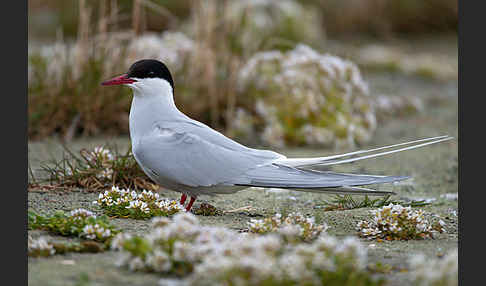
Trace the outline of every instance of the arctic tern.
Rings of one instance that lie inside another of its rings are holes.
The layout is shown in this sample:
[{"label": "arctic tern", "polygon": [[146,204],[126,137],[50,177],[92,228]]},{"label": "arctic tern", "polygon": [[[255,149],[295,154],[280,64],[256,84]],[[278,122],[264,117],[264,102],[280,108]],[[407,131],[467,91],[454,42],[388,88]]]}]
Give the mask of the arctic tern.
[{"label": "arctic tern", "polygon": [[420,147],[452,139],[449,135],[423,139],[382,147],[323,157],[305,158],[290,158],[273,151],[249,148],[236,142],[202,123],[190,118],[177,109],[174,100],[174,82],[170,72],[165,64],[157,60],[143,59],[132,64],[127,73],[102,83],[102,85],[126,85],[134,91],[129,118],[129,129],[133,155],[139,165],[148,176],[161,187],[182,193],[180,203],[184,204],[188,195],[191,199],[185,209],[189,212],[198,195],[230,194],[251,187],[290,189],[311,192],[381,195],[393,194],[393,192],[376,190],[360,187],[365,185],[387,183],[408,179],[408,176],[384,176],[361,174],[352,174],[313,170],[313,166],[325,166],[348,163]]}]

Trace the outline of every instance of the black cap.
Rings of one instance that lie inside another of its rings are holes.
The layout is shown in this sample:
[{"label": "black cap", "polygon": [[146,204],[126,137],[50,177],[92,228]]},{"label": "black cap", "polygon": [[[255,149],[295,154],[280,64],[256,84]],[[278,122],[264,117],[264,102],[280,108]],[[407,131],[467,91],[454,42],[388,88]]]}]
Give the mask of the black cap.
[{"label": "black cap", "polygon": [[146,78],[160,78],[165,80],[169,82],[173,90],[174,88],[174,83],[171,74],[169,70],[165,64],[157,60],[151,59],[144,59],[138,61],[131,65],[127,74],[128,77],[141,79]]}]

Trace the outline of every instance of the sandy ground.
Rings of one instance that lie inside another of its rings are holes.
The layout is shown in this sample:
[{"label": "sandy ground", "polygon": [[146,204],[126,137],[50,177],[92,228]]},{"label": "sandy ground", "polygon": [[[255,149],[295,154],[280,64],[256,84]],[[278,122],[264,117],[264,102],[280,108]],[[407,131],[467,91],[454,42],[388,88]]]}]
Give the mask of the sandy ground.
[{"label": "sandy ground", "polygon": [[[372,93],[383,93],[401,96],[413,95],[421,97],[426,104],[424,112],[404,118],[394,118],[379,125],[376,135],[366,147],[381,146],[421,138],[449,134],[457,139],[423,148],[337,167],[331,170],[339,171],[394,175],[408,175],[414,178],[399,184],[373,186],[382,190],[392,190],[397,194],[391,199],[432,199],[432,204],[422,208],[442,216],[447,224],[447,232],[432,240],[386,242],[362,241],[368,246],[369,262],[380,262],[394,266],[392,271],[384,275],[391,285],[410,285],[407,271],[399,271],[407,268],[407,259],[411,253],[422,252],[431,257],[441,255],[458,245],[458,200],[446,200],[440,195],[458,192],[458,102],[457,81],[443,82],[396,74],[369,72],[364,74]],[[244,229],[251,218],[271,215],[275,212],[300,211],[330,225],[329,233],[339,236],[356,235],[355,226],[358,221],[369,216],[369,209],[323,212],[323,201],[332,198],[327,195],[289,191],[249,189],[233,195],[209,198],[202,197],[195,203],[207,202],[222,210],[230,210],[250,205],[254,208],[249,212],[233,213],[210,217],[198,217],[203,224],[225,226],[235,229]],[[107,252],[96,254],[76,254],[58,255],[47,258],[28,258],[28,285],[156,285],[162,276],[156,274],[134,273],[116,266],[117,252]],[[97,193],[88,193],[81,190],[70,192],[49,192],[30,189],[28,196],[28,206],[31,210],[47,212],[58,210],[68,211],[75,208],[82,207],[101,213],[99,209],[90,203],[97,197]],[[53,157],[60,158],[62,149],[56,140],[29,143],[29,163],[35,172],[41,163]],[[74,141],[70,148],[77,150],[83,147],[91,148],[108,142],[115,143],[122,148],[126,148],[129,138],[102,138]],[[114,219],[113,223],[124,230],[142,234],[148,230],[148,222],[128,219]],[[316,156],[353,150],[284,149],[279,151],[289,156]],[[175,199],[180,196],[176,193],[167,190],[160,195]],[[32,236],[48,235],[39,231],[31,231]]]}]

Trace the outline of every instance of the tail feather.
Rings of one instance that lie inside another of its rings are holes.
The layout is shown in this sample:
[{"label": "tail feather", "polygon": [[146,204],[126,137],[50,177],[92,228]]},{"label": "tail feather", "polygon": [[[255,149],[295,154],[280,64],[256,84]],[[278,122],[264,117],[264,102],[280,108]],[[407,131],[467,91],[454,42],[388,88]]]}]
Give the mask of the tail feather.
[{"label": "tail feather", "polygon": [[[416,140],[392,145],[381,147],[365,150],[361,150],[348,153],[323,157],[311,158],[286,158],[278,159],[275,163],[291,167],[301,167],[318,165],[321,166],[326,166],[338,164],[348,163],[371,158],[382,156],[394,153],[426,146],[453,139],[453,137],[447,136],[441,136]],[[410,146],[383,152],[351,158],[344,159],[342,158],[350,157],[361,154],[369,153],[411,144],[415,144]]]},{"label": "tail feather", "polygon": [[391,191],[382,191],[361,187],[352,187],[348,186],[348,187],[344,186],[344,187],[329,188],[307,189],[295,189],[299,191],[318,193],[335,194],[340,195],[338,194],[359,195],[383,196],[390,195],[395,195],[395,193]]},{"label": "tail feather", "polygon": [[404,176],[386,176],[357,174],[339,173],[327,171],[320,171],[294,168],[275,164],[270,166],[266,166],[249,171],[242,177],[238,179],[242,180],[235,185],[271,188],[292,189],[300,191],[313,192],[338,193],[363,194],[383,195],[392,194],[392,192],[384,191],[379,191],[357,187],[359,186],[375,184],[388,183],[407,179],[410,177]]},{"label": "tail feather", "polygon": [[[404,180],[411,177],[405,176],[384,176],[361,174],[353,174],[339,173],[328,171],[320,171],[300,168],[311,166],[326,166],[353,162],[426,146],[453,139],[453,137],[447,136],[439,136],[437,137],[427,138],[371,149],[324,157],[310,158],[284,158],[278,159],[270,165],[265,165],[248,171],[243,175],[232,182],[234,185],[245,186],[291,189],[309,192],[321,192],[333,194],[355,194],[378,195],[389,195],[395,193],[388,191],[379,191],[361,187],[365,185],[388,183]],[[386,151],[364,155],[362,154],[385,150],[392,149]],[[353,157],[360,154],[362,156]],[[397,149],[391,148],[402,147]]]}]

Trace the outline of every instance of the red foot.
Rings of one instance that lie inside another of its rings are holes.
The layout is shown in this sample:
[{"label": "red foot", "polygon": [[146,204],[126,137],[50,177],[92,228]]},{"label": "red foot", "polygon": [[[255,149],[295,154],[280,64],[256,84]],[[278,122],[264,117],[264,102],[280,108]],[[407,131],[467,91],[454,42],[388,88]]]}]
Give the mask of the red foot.
[{"label": "red foot", "polygon": [[189,203],[186,208],[186,211],[189,212],[192,207],[193,203],[195,202],[196,198],[191,196]]},{"label": "red foot", "polygon": [[186,194],[182,194],[180,201],[180,204],[183,205],[184,205],[185,201],[186,201],[187,195]]}]

